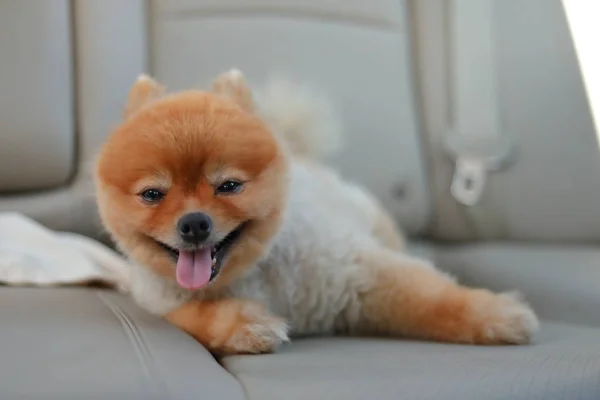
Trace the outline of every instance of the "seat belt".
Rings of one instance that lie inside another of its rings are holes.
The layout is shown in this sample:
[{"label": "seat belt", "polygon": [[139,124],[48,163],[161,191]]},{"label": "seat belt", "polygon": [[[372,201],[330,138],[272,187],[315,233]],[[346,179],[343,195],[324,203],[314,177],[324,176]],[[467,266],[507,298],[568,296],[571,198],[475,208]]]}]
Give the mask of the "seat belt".
[{"label": "seat belt", "polygon": [[504,134],[500,118],[500,112],[497,89],[497,78],[494,45],[494,32],[493,3],[497,0],[448,0],[448,21],[449,33],[448,38],[449,74],[450,128],[444,137],[445,148],[455,163],[455,167],[451,187],[452,196],[461,204],[470,208],[478,204],[484,191],[489,174],[506,166],[514,152],[512,144],[508,136]]}]

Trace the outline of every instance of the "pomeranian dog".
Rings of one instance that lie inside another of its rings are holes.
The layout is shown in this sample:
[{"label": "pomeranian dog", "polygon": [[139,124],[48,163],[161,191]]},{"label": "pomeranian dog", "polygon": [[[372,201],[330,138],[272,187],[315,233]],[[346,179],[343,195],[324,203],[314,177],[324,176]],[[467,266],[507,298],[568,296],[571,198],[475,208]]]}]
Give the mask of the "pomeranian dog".
[{"label": "pomeranian dog", "polygon": [[392,218],[369,192],[345,180],[318,160],[326,150],[334,147],[335,124],[326,119],[325,104],[307,96],[301,86],[285,85],[273,86],[260,98],[252,93],[240,71],[233,70],[216,77],[211,90],[170,93],[148,76],[139,77],[130,90],[123,122],[110,134],[97,159],[95,181],[98,207],[104,226],[132,262],[132,295],[140,306],[163,317],[195,338],[215,354],[263,353],[273,351],[290,336],[339,334],[391,336],[467,344],[520,344],[529,342],[539,323],[534,313],[518,295],[465,287],[427,262],[402,253],[403,239]]}]

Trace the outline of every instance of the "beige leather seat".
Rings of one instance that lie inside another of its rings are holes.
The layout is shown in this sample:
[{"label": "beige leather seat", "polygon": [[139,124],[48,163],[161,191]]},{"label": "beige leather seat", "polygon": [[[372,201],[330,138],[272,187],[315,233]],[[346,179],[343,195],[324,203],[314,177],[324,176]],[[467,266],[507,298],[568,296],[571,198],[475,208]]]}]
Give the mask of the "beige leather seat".
[{"label": "beige leather seat", "polygon": [[274,355],[228,357],[218,362],[195,341],[163,321],[144,312],[127,299],[108,290],[0,288],[0,397],[35,399],[286,399],[548,399],[600,400],[600,249],[593,243],[600,238],[600,152],[562,5],[559,0],[530,0],[519,2],[493,2],[494,62],[501,130],[511,138],[517,155],[505,170],[489,174],[482,197],[475,206],[463,206],[450,191],[455,162],[444,149],[455,93],[450,91],[445,30],[447,1],[437,0],[322,1],[318,0],[128,0],[30,2],[5,0],[0,2],[0,211],[21,211],[52,228],[79,232],[104,239],[95,212],[88,171],[96,149],[119,116],[129,86],[140,72],[148,72],[173,89],[203,84],[227,67],[244,69],[251,82],[260,83],[268,74],[281,72],[324,88],[340,106],[347,133],[347,147],[332,161],[347,175],[371,187],[414,239],[410,251],[432,259],[467,283],[499,290],[522,290],[543,318],[542,330],[531,346],[492,348],[448,345],[400,340],[321,338],[297,340]]}]

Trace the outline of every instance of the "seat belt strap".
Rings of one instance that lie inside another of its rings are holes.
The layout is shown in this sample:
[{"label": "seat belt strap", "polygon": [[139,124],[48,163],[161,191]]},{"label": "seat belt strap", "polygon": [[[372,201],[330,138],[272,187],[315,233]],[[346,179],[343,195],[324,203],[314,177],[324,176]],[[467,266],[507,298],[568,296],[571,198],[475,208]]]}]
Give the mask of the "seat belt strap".
[{"label": "seat belt strap", "polygon": [[488,174],[499,169],[505,165],[513,151],[509,138],[502,130],[497,89],[497,79],[494,40],[493,0],[448,0],[449,52],[449,99],[451,107],[450,128],[445,137],[445,148],[456,163],[451,188],[452,195],[460,203],[467,206],[473,206],[479,202],[486,185]]}]

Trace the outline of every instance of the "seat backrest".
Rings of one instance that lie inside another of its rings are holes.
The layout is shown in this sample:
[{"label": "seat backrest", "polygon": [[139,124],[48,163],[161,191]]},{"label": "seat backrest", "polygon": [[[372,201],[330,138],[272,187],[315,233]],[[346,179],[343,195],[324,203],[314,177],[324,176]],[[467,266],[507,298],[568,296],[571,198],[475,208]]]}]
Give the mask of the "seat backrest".
[{"label": "seat backrest", "polygon": [[[0,2],[0,131],[0,211],[15,211],[24,213],[52,228],[78,232],[97,237],[103,237],[96,210],[90,176],[93,155],[113,124],[118,120],[129,87],[139,72],[147,68],[142,50],[145,46],[145,19],[141,1],[74,2],[60,0],[51,2]],[[97,16],[106,25],[86,23]]]},{"label": "seat backrest", "polygon": [[75,74],[72,78],[77,92],[77,156],[80,161],[75,179],[50,193],[33,187],[31,192],[0,200],[0,209],[18,209],[33,215],[51,226],[66,229],[86,230],[84,221],[92,206],[87,196],[90,192],[86,171],[101,140],[121,115],[120,110],[129,87],[138,74],[145,72],[154,76],[172,90],[207,84],[219,73],[234,66],[243,70],[252,84],[260,85],[268,75],[282,73],[293,79],[321,88],[336,103],[344,121],[347,139],[343,154],[332,160],[346,175],[358,180],[374,191],[411,232],[418,232],[426,226],[430,210],[413,94],[406,3],[393,0],[331,2],[252,0],[186,1],[105,1],[99,2],[75,1],[73,34]]},{"label": "seat backrest", "polygon": [[344,174],[368,186],[403,223],[409,231],[416,232],[423,229],[429,217],[428,190],[418,131],[412,84],[406,2],[391,0],[327,2],[319,0],[296,1],[254,0],[250,1],[230,0],[160,0],[152,2],[149,9],[151,46],[150,71],[157,79],[174,89],[206,84],[218,73],[232,67],[242,69],[251,84],[261,85],[270,75],[283,74],[321,89],[329,95],[335,103],[342,118],[345,132],[345,146],[341,155],[331,160]]},{"label": "seat backrest", "polygon": [[[10,142],[0,136],[1,148],[17,149],[19,156],[0,161],[0,210],[20,210],[54,228],[99,235],[89,171],[96,150],[112,126],[119,120],[127,91],[138,74],[147,72],[173,90],[206,85],[218,73],[233,66],[243,70],[252,84],[260,85],[270,75],[280,73],[323,89],[338,105],[347,139],[344,151],[330,160],[344,175],[360,182],[376,193],[409,233],[439,239],[591,240],[600,237],[600,224],[595,205],[600,197],[598,148],[576,60],[560,1],[494,2],[494,31],[499,108],[503,126],[515,140],[518,156],[508,170],[492,174],[478,208],[463,207],[452,196],[449,188],[454,165],[441,144],[448,127],[447,50],[442,27],[447,0],[352,0],[333,2],[314,0],[110,0],[94,2],[74,0],[45,13],[10,8],[0,14],[0,21],[11,16],[8,11],[31,14],[32,22],[48,30],[26,42],[39,59],[36,65],[52,62],[68,67],[30,70],[15,68],[15,59],[1,58],[0,71],[12,71],[10,88],[26,87],[27,74],[44,74],[53,84],[42,88],[34,110],[16,112],[26,107],[25,100],[2,97],[14,117],[27,122],[26,114],[42,118],[48,129],[28,129],[49,154],[31,151],[26,136],[9,124]],[[7,171],[25,165],[39,165],[45,173],[19,176]],[[41,51],[43,40],[65,44],[55,54]],[[0,51],[15,44],[19,38],[0,38]],[[50,94],[61,85],[55,98]]]},{"label": "seat backrest", "polygon": [[68,0],[53,3],[7,2],[0,3],[0,137],[0,193],[51,188],[62,185],[69,180],[74,170],[75,152],[74,106],[72,72],[71,41]]}]

